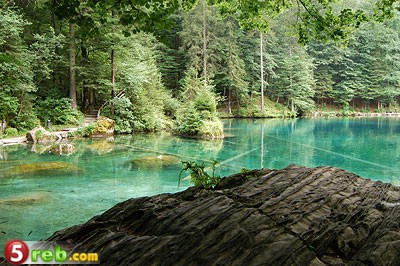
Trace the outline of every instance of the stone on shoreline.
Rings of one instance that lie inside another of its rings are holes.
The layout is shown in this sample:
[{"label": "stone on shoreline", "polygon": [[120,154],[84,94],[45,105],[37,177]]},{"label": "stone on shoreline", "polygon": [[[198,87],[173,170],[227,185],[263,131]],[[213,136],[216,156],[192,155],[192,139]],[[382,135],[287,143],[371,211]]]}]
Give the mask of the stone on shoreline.
[{"label": "stone on shoreline", "polygon": [[44,128],[42,126],[38,126],[33,129],[26,134],[26,138],[28,142],[33,143],[46,143],[58,141],[62,139],[62,136],[58,134],[49,132]]},{"label": "stone on shoreline", "polygon": [[90,137],[101,137],[101,138],[110,136],[114,135],[115,124],[114,120],[111,119],[106,117],[99,117],[95,123],[93,131],[91,132]]}]

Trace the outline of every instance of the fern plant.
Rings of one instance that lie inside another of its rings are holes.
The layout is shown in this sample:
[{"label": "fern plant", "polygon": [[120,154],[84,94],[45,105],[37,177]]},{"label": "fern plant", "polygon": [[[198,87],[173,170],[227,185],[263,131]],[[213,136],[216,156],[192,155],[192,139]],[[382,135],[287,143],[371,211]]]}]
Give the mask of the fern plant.
[{"label": "fern plant", "polygon": [[193,161],[182,161],[183,167],[179,175],[179,180],[181,180],[182,173],[188,170],[190,171],[191,183],[196,186],[202,186],[207,189],[209,189],[213,188],[220,182],[221,178],[220,176],[216,176],[215,173],[216,166],[218,165],[218,162],[214,160],[212,164],[212,175],[208,174],[206,170],[206,167],[204,163],[199,164]]}]

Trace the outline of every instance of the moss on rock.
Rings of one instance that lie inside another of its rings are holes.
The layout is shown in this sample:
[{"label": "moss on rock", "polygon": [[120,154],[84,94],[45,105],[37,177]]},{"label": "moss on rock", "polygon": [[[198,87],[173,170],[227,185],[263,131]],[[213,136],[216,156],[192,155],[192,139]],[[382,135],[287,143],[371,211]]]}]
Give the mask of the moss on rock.
[{"label": "moss on rock", "polygon": [[93,136],[101,135],[102,136],[109,136],[114,134],[114,127],[115,123],[114,120],[110,119],[106,117],[100,117],[96,122],[93,130],[92,133]]},{"label": "moss on rock", "polygon": [[27,174],[32,175],[46,172],[67,171],[79,170],[79,168],[68,163],[62,162],[41,162],[39,163],[22,164],[11,167],[6,173],[2,173],[3,178],[4,177]]}]

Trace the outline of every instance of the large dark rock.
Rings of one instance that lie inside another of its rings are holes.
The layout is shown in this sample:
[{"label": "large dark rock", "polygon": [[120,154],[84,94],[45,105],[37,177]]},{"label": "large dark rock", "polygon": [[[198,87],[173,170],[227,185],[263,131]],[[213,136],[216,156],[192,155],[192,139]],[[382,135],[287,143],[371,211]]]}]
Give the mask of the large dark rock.
[{"label": "large dark rock", "polygon": [[215,190],[207,190],[197,187],[175,194],[167,194],[128,200],[117,205],[103,214],[93,218],[85,224],[69,228],[54,234],[49,240],[63,241],[75,247],[75,250],[100,253],[101,265],[282,265],[400,265],[400,189],[391,185],[364,179],[340,169],[330,167],[308,168],[296,166],[291,166],[282,170],[258,170],[240,174],[225,178]]}]

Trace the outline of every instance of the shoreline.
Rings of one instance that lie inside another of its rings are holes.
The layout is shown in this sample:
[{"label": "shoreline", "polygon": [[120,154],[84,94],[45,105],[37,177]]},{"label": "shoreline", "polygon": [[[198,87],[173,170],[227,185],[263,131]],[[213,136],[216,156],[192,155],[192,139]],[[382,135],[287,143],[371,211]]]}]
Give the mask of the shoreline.
[{"label": "shoreline", "polygon": [[[0,139],[0,147],[3,146],[9,146],[14,145],[27,144],[28,142],[27,137],[25,136],[20,136],[22,137],[18,137],[4,138]],[[68,138],[68,136],[70,133],[75,131],[79,129],[80,128],[64,128],[66,129],[55,131],[53,131],[50,133],[58,135],[62,137],[62,139]]]},{"label": "shoreline", "polygon": [[[299,118],[306,118],[310,119],[321,118],[342,118],[346,117],[351,118],[374,118],[378,117],[387,118],[395,118],[400,117],[400,113],[391,113],[387,112],[381,113],[366,113],[356,112],[351,115],[346,115],[344,116],[339,113],[341,112],[322,112],[318,111],[313,113],[310,115],[302,117],[296,117]],[[19,136],[21,137],[0,138],[0,146],[7,146],[25,144],[28,142],[26,136]],[[224,120],[237,119],[294,119],[289,117],[273,118],[261,117],[219,117]],[[75,128],[67,128],[60,130],[56,131],[52,131],[51,133],[58,134],[64,136],[79,129],[79,127]]]}]

